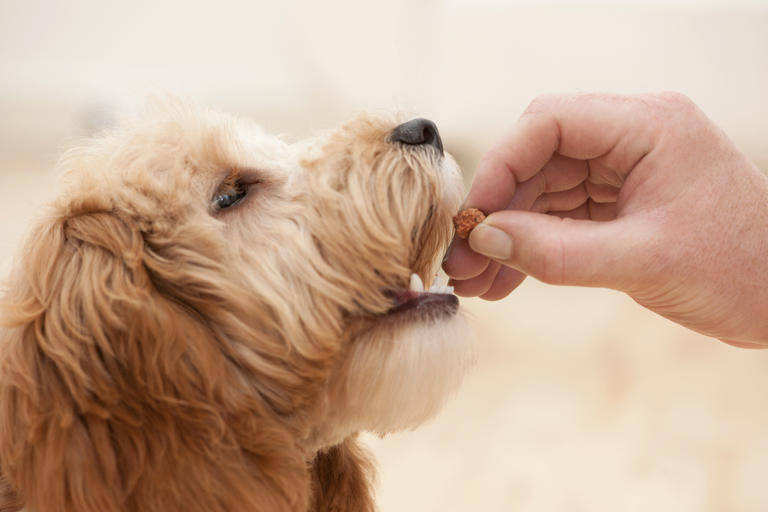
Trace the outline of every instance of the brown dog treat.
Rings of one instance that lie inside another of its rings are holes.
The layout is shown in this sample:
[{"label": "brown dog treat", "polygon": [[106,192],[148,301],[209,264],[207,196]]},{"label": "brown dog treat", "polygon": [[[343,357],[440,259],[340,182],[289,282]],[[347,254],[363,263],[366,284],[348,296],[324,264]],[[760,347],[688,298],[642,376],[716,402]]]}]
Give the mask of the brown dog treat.
[{"label": "brown dog treat", "polygon": [[457,236],[461,238],[467,238],[472,229],[484,220],[486,216],[482,211],[476,208],[468,208],[461,211],[455,216],[453,217],[453,221]]}]

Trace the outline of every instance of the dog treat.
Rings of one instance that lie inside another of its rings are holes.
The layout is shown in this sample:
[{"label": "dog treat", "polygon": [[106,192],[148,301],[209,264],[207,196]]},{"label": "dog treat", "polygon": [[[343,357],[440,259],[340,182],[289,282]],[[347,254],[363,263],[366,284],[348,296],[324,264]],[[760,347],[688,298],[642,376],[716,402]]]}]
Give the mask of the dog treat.
[{"label": "dog treat", "polygon": [[455,216],[453,217],[453,221],[457,236],[461,238],[467,238],[472,229],[484,220],[486,216],[482,211],[476,208],[468,208],[461,211]]}]

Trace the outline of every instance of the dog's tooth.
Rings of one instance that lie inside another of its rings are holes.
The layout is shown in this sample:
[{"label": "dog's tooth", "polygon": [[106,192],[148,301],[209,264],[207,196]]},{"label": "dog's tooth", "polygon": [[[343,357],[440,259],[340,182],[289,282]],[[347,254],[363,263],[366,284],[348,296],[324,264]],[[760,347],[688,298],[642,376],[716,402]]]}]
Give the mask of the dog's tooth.
[{"label": "dog's tooth", "polygon": [[416,292],[424,292],[424,285],[419,275],[415,273],[412,273],[410,279],[410,283],[409,290]]},{"label": "dog's tooth", "polygon": [[451,286],[445,285],[443,286],[433,285],[427,290],[429,293],[442,294],[453,294],[454,288]]}]

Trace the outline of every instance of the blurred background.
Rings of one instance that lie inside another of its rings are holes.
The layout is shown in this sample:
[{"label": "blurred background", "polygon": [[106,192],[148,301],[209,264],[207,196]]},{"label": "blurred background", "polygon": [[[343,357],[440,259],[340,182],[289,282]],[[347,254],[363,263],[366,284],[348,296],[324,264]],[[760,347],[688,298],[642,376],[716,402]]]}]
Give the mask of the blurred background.
[{"label": "blurred background", "polygon": [[[0,0],[0,271],[7,272],[14,251],[31,218],[54,189],[52,168],[59,153],[77,138],[94,132],[140,106],[149,93],[170,92],[256,119],[270,131],[302,137],[335,125],[361,111],[417,113],[438,122],[446,146],[462,164],[468,181],[480,156],[514,121],[532,98],[544,92],[593,91],[636,92],[678,89],[696,101],[763,170],[768,170],[768,2],[728,0],[716,1],[598,2],[471,0],[363,2],[359,0],[214,2]],[[457,397],[438,418],[417,431],[366,440],[379,461],[378,501],[382,511],[647,511],[768,511],[768,352],[742,351],[687,331],[649,313],[621,294],[605,290],[546,287],[530,279],[506,300],[496,303],[462,300],[478,334],[479,363]]]}]

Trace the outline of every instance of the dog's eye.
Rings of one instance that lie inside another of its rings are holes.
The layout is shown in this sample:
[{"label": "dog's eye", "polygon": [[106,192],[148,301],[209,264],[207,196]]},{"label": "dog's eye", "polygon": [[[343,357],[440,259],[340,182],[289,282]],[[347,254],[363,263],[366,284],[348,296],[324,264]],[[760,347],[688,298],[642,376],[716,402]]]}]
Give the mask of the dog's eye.
[{"label": "dog's eye", "polygon": [[213,202],[213,207],[215,211],[226,209],[240,202],[247,195],[247,188],[245,184],[239,181],[238,181],[222,188],[215,196]]}]

